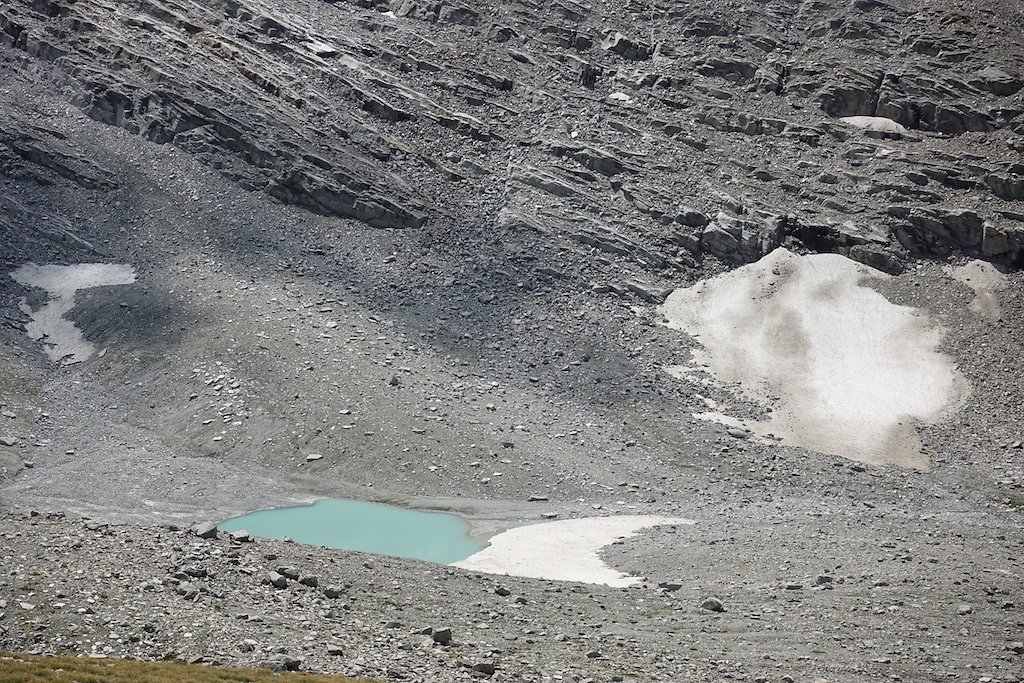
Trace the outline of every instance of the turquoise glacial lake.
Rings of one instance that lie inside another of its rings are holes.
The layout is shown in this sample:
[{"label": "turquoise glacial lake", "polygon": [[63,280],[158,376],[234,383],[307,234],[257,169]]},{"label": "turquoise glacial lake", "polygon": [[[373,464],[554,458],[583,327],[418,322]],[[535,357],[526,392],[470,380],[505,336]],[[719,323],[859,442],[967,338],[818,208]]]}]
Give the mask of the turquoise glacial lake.
[{"label": "turquoise glacial lake", "polygon": [[325,499],[308,506],[263,510],[230,519],[220,524],[218,528],[226,532],[244,530],[254,536],[276,539],[289,538],[299,543],[449,564],[463,559],[486,547],[487,541],[470,537],[470,527],[462,518],[450,514],[412,510],[388,505],[351,500]]}]

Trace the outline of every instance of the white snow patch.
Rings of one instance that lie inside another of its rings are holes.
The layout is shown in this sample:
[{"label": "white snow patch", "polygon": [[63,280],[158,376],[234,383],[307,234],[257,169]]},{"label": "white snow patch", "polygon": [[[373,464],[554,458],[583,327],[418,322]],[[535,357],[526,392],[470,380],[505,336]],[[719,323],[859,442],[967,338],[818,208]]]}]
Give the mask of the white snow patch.
[{"label": "white snow patch", "polygon": [[[949,357],[936,351],[943,333],[919,310],[890,303],[880,293],[860,283],[867,278],[891,278],[835,253],[801,256],[779,248],[758,262],[674,292],[660,309],[670,326],[692,334],[704,348],[693,350],[696,364],[722,383],[738,383],[745,397],[773,409],[768,419],[743,425],[759,436],[773,435],[791,444],[868,463],[927,469],[930,464],[915,430],[918,424],[936,422],[959,406],[966,393],[966,382]],[[683,368],[668,368],[670,373],[681,378]],[[721,421],[735,426],[735,418]]]},{"label": "white snow patch", "polygon": [[840,118],[840,120],[845,123],[869,132],[900,136],[905,135],[909,132],[904,126],[889,118],[873,116],[849,116]]},{"label": "white snow patch", "polygon": [[11,277],[21,285],[45,289],[49,295],[48,301],[37,310],[32,310],[23,296],[20,303],[21,310],[33,319],[25,325],[28,335],[35,340],[43,340],[46,353],[54,361],[67,365],[82,362],[89,359],[95,351],[94,346],[84,338],[74,323],[63,317],[75,307],[76,294],[78,290],[93,287],[134,283],[136,279],[134,268],[126,265],[94,263],[65,266],[26,264],[11,272]]},{"label": "white snow patch", "polygon": [[640,577],[623,574],[604,563],[598,554],[602,548],[621,538],[629,537],[644,529],[663,525],[694,524],[690,520],[669,517],[634,515],[630,516],[595,517],[555,521],[513,528],[491,538],[488,547],[453,565],[464,569],[499,574],[556,580],[571,581],[620,587],[630,586],[641,581]]}]

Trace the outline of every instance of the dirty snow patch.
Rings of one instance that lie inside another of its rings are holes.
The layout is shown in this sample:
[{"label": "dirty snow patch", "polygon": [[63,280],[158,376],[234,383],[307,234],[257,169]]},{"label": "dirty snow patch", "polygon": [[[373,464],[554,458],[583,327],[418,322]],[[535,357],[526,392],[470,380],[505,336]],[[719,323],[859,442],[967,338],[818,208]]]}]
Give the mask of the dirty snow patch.
[{"label": "dirty snow patch", "polygon": [[979,260],[972,260],[962,265],[949,265],[944,268],[944,272],[954,279],[968,286],[973,290],[975,297],[970,305],[970,309],[994,321],[998,320],[1002,314],[998,296],[998,292],[1005,284],[1006,275],[993,264]]},{"label": "dirty snow patch", "polygon": [[134,269],[127,265],[92,263],[66,266],[25,264],[11,273],[13,279],[24,286],[45,289],[49,295],[48,301],[38,309],[32,310],[25,298],[21,298],[20,309],[32,318],[26,325],[26,330],[31,339],[43,341],[46,353],[53,361],[68,365],[88,360],[95,350],[92,344],[86,340],[74,323],[63,317],[75,307],[76,294],[79,290],[94,287],[135,283],[136,278]]},{"label": "dirty snow patch", "polygon": [[[916,426],[937,421],[960,405],[967,385],[949,357],[936,351],[943,333],[918,309],[894,305],[864,282],[890,277],[837,254],[800,256],[779,248],[759,261],[687,288],[676,290],[660,309],[671,326],[694,336],[703,348],[693,350],[695,365],[667,369],[678,378],[704,370],[718,383],[737,383],[745,397],[773,410],[765,420],[741,423],[758,436],[773,435],[786,443],[863,462],[927,469],[930,461],[922,452]],[[735,427],[736,419],[722,420]]]}]

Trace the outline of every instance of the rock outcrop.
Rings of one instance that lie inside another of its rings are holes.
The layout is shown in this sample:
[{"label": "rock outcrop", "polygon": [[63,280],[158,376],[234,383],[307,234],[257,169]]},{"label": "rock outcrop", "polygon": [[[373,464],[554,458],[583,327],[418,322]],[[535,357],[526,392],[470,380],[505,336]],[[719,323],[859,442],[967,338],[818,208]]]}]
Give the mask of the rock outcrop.
[{"label": "rock outcrop", "polygon": [[[174,146],[220,171],[243,187],[310,210],[386,228],[422,228],[431,222],[475,220],[475,206],[493,221],[504,207],[532,201],[550,215],[584,217],[590,228],[563,231],[568,244],[597,249],[654,271],[707,258],[746,263],[785,241],[812,249],[867,249],[818,226],[866,225],[889,270],[908,258],[962,253],[1014,263],[1019,230],[1007,213],[1019,213],[1024,189],[1018,157],[1024,146],[1024,47],[999,36],[1008,15],[996,6],[975,18],[922,2],[743,3],[729,9],[706,5],[655,7],[641,17],[572,3],[540,7],[525,2],[474,6],[406,0],[333,3],[298,0],[286,8],[263,0],[10,1],[0,9],[0,41],[7,70],[44,74],[88,117],[154,143]],[[35,165],[87,187],[108,188],[117,179],[83,155],[54,144],[53,134],[15,118],[0,125],[0,167],[14,171]],[[725,209],[716,196],[722,190],[738,198],[744,217],[716,220],[695,233],[667,235],[683,203],[712,216]],[[977,236],[943,228],[934,213],[973,210],[999,248]],[[784,226],[748,219],[753,215],[789,216]]]}]

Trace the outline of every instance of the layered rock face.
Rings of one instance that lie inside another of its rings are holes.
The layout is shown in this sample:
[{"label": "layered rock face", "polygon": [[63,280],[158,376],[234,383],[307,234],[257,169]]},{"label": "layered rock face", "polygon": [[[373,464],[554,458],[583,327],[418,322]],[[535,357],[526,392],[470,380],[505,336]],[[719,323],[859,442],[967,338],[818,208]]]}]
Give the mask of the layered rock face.
[{"label": "layered rock face", "polygon": [[[709,256],[730,263],[751,262],[779,245],[840,253],[894,273],[914,257],[944,257],[956,252],[1018,266],[1024,257],[1024,41],[1020,40],[1021,9],[1014,3],[988,3],[981,8],[911,0],[636,3],[519,2],[462,4],[401,0],[389,2],[106,0],[12,0],[0,8],[3,69],[38,74],[90,118],[193,154],[245,187],[323,213],[390,228],[418,228],[433,221],[480,222],[540,231],[570,250],[589,250],[665,277],[692,269]],[[12,118],[0,123],[0,165],[9,172],[38,167],[93,187],[116,182],[116,169],[102,169],[68,151],[43,122]]]}]

